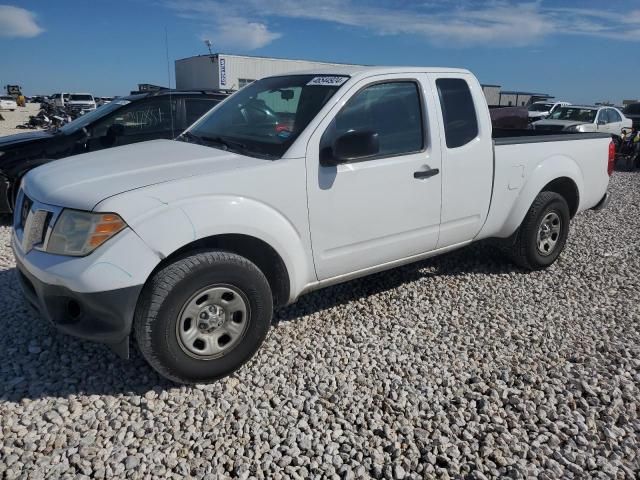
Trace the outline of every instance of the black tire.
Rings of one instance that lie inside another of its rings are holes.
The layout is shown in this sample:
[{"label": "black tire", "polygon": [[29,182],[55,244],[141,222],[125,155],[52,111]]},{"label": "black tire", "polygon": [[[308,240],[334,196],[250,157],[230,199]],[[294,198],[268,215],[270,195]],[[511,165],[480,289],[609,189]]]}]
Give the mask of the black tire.
[{"label": "black tire", "polygon": [[[560,195],[554,192],[543,191],[535,199],[514,237],[507,248],[509,254],[514,263],[523,268],[530,270],[538,270],[546,268],[554,263],[564,248],[568,237],[570,218],[569,208],[565,199]],[[551,213],[555,213],[560,218],[560,229],[553,250],[544,254],[538,249],[538,233],[544,219]]]},{"label": "black tire", "polygon": [[[269,284],[265,276],[252,262],[236,254],[220,251],[202,251],[181,258],[161,269],[149,280],[140,297],[134,320],[135,337],[141,352],[150,365],[162,375],[175,382],[188,384],[213,382],[232,373],[252,358],[263,342],[270,326],[273,312],[273,299]],[[195,293],[206,287],[229,286],[240,292],[248,308],[247,318],[248,324],[238,344],[222,356],[212,359],[200,359],[189,355],[181,345],[176,327],[183,307]]]}]

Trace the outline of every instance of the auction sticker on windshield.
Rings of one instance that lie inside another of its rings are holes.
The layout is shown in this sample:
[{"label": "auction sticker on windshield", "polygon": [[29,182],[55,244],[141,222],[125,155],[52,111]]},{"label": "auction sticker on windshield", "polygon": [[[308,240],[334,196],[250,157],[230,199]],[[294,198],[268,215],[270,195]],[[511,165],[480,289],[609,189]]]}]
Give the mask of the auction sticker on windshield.
[{"label": "auction sticker on windshield", "polygon": [[329,86],[339,86],[346,82],[349,77],[343,76],[318,76],[320,77],[315,77],[306,84],[310,86],[312,85]]}]

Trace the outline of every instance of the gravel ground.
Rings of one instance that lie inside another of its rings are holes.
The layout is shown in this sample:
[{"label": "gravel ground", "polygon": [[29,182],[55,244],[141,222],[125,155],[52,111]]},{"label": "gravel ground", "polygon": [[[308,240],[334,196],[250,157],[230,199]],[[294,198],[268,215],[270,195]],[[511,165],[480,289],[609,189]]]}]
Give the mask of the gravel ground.
[{"label": "gravel ground", "polygon": [[574,221],[567,249],[557,264],[545,272],[525,273],[507,264],[487,246],[476,246],[438,258],[311,294],[278,314],[265,345],[253,361],[234,376],[212,385],[193,388],[166,384],[136,353],[130,362],[122,362],[103,347],[60,335],[26,309],[17,288],[7,226],[0,229],[0,329],[0,478],[230,478],[493,478],[638,478],[640,470],[640,242],[640,173],[615,173],[611,187],[615,197],[607,213],[586,212]]},{"label": "gravel ground", "polygon": [[37,114],[40,108],[40,104],[36,103],[27,103],[25,107],[19,107],[13,112],[1,109],[0,114],[5,120],[0,120],[0,137],[17,133],[21,133],[33,131],[29,129],[20,129],[16,128],[17,125],[21,125],[29,120],[29,116]]}]

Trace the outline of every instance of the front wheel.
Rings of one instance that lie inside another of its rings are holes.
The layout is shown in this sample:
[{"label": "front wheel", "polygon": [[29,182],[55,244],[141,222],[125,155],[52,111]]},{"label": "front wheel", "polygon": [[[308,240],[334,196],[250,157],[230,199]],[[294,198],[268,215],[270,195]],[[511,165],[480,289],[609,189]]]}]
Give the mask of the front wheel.
[{"label": "front wheel", "polygon": [[208,383],[230,374],[247,362],[256,352],[266,337],[272,317],[272,294],[267,280],[264,275],[252,262],[238,255],[220,251],[206,251],[184,257],[158,271],[144,288],[136,313],[134,323],[135,336],[141,352],[150,365],[162,375],[178,383]]},{"label": "front wheel", "polygon": [[540,192],[536,198],[515,235],[513,242],[509,247],[509,252],[512,259],[517,265],[530,270],[537,270],[546,268],[555,262],[565,246],[569,230],[570,215],[568,204],[562,196],[554,192]]}]

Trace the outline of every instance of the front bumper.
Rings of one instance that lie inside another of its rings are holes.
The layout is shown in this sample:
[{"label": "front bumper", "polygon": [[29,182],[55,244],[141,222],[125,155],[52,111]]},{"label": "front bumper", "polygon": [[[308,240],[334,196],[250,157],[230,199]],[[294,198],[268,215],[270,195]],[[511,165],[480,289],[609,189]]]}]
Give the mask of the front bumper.
[{"label": "front bumper", "polygon": [[[15,256],[20,284],[27,299],[42,315],[62,332],[85,339],[108,344],[117,353],[126,358],[128,354],[129,335],[138,298],[143,286],[160,260],[159,255],[151,250],[131,228],[126,228],[89,255],[82,257],[54,255],[30,246],[31,226],[26,242],[24,228],[19,226],[20,220],[15,218],[11,244]],[[34,202],[27,217],[43,209],[55,213],[55,207]],[[18,209],[22,209],[23,194],[19,198]]]},{"label": "front bumper", "polygon": [[107,344],[121,357],[128,358],[129,335],[133,316],[142,285],[132,286],[110,291],[87,293],[73,291],[66,287],[45,283],[29,272],[20,261],[16,260],[18,279],[26,299],[41,315],[57,328],[64,333],[84,339]]}]

